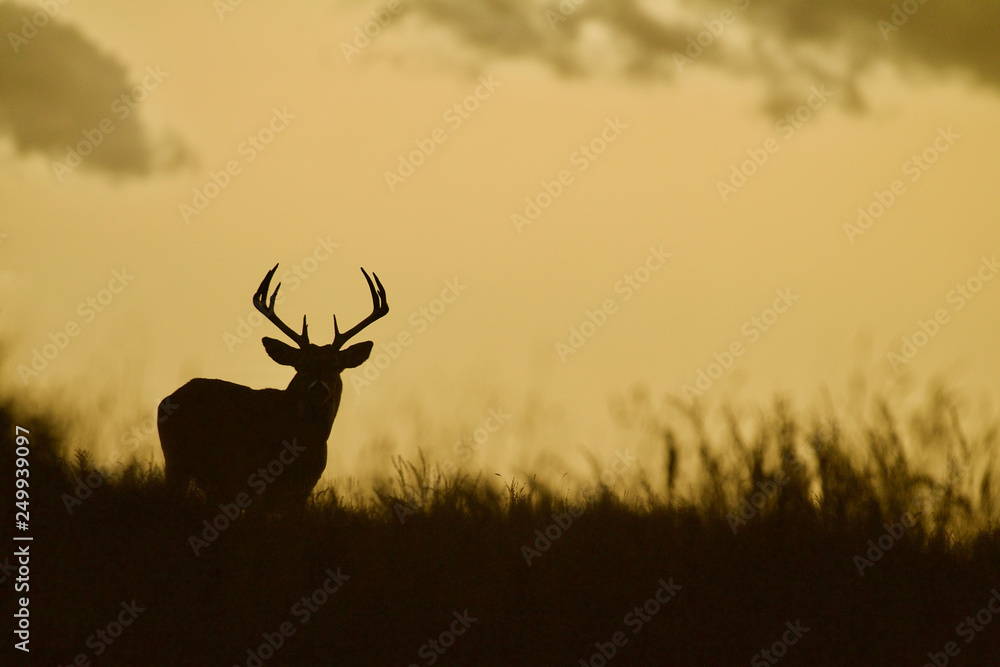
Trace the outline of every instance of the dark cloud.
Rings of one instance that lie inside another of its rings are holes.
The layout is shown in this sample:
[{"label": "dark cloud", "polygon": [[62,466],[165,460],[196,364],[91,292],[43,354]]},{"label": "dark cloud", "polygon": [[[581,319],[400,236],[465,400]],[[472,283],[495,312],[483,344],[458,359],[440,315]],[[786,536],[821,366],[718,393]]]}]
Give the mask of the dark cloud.
[{"label": "dark cloud", "polygon": [[[840,102],[856,107],[863,105],[858,78],[878,66],[889,65],[904,76],[964,74],[993,90],[1000,88],[1000,61],[995,44],[1000,32],[1000,4],[995,0],[966,0],[960,3],[928,0],[578,0],[413,0],[406,13],[449,30],[478,57],[525,57],[543,61],[563,75],[586,75],[606,66],[599,54],[606,48],[624,75],[663,79],[679,76],[689,67],[716,66],[741,76],[754,75],[769,83],[770,105],[779,108],[802,95],[803,85],[825,83],[838,89]],[[691,62],[677,61],[674,54],[684,55],[707,21],[716,28],[722,11],[730,10],[736,18]]]},{"label": "dark cloud", "polygon": [[140,95],[155,95],[155,87],[162,82],[169,86],[169,77],[149,75],[155,68],[139,73],[131,81],[124,65],[91,42],[75,27],[48,15],[38,7],[6,3],[0,5],[0,134],[9,136],[21,153],[40,152],[61,163],[66,160],[67,146],[76,147],[80,142],[97,144],[90,154],[80,159],[79,167],[119,174],[145,175],[155,170],[173,168],[190,161],[190,156],[179,140],[170,136],[153,136],[141,121],[141,104],[135,101]]}]

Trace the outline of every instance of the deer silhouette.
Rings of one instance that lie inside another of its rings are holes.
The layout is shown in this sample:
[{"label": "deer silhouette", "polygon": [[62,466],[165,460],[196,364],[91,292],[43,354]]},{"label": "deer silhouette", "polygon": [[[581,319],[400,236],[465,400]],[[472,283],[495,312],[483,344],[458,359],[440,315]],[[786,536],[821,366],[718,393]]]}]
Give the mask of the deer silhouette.
[{"label": "deer silhouette", "polygon": [[268,336],[261,339],[266,352],[277,363],[295,368],[296,373],[286,389],[255,389],[218,379],[193,378],[161,402],[160,413],[169,408],[168,417],[159,421],[158,430],[165,461],[167,487],[174,491],[185,491],[193,479],[209,499],[232,500],[243,491],[254,501],[261,497],[267,506],[304,505],[327,465],[327,442],[340,405],[343,387],[340,375],[344,369],[357,367],[368,359],[374,343],[367,341],[342,348],[348,340],[388,312],[386,292],[377,276],[361,269],[368,283],[374,305],[371,314],[346,332],[340,332],[334,315],[334,341],[329,345],[310,344],[305,315],[300,334],[283,322],[273,310],[280,282],[268,299],[271,281],[277,269],[277,264],[266,275],[253,297],[254,306],[296,344],[296,348]]}]

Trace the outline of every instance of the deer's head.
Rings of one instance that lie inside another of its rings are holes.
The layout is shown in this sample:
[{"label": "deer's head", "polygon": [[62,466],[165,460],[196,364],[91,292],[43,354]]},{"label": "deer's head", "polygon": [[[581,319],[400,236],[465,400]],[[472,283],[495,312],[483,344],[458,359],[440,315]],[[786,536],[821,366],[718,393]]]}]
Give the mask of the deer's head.
[{"label": "deer's head", "polygon": [[361,268],[369,286],[373,303],[373,309],[371,314],[346,332],[340,332],[334,315],[334,341],[326,345],[316,345],[309,341],[306,317],[303,315],[302,332],[298,333],[282,321],[275,313],[274,305],[280,286],[280,282],[268,298],[270,283],[278,267],[277,263],[266,275],[253,299],[254,306],[294,342],[295,347],[273,338],[263,337],[262,342],[268,355],[277,363],[295,368],[296,375],[288,389],[298,389],[306,394],[308,406],[317,407],[332,400],[338,404],[342,391],[342,382],[340,375],[344,369],[357,367],[368,359],[373,346],[371,340],[344,347],[347,341],[370,324],[388,313],[386,293],[376,274],[371,277]]}]

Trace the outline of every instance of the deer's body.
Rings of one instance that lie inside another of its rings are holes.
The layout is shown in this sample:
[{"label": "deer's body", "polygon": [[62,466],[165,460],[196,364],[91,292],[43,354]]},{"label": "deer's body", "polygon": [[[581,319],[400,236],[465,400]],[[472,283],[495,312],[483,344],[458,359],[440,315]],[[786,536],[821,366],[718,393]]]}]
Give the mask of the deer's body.
[{"label": "deer's body", "polygon": [[[250,388],[222,380],[197,378],[188,382],[163,402],[174,406],[172,415],[160,423],[160,437],[165,458],[167,483],[172,486],[185,486],[192,478],[210,497],[231,502],[239,492],[248,492],[252,497],[266,491],[268,499],[298,502],[304,489],[306,497],[320,478],[327,464],[327,443],[338,408],[339,395],[309,409],[294,380],[287,390]],[[260,420],[260,415],[293,415],[292,426],[284,426],[272,420]]]},{"label": "deer's body", "polygon": [[300,335],[280,321],[272,310],[277,287],[269,305],[265,302],[274,267],[266,277],[254,298],[254,304],[300,346],[296,349],[272,338],[263,338],[265,350],[278,363],[295,367],[297,372],[286,389],[255,389],[222,380],[198,378],[186,383],[161,402],[159,413],[169,415],[159,421],[159,433],[165,460],[167,485],[176,490],[185,490],[192,478],[212,501],[231,502],[243,491],[254,501],[263,496],[265,505],[303,504],[322,475],[327,463],[327,444],[343,393],[341,370],[362,364],[370,355],[372,342],[363,342],[341,350],[347,339],[388,311],[384,289],[369,282],[374,304],[373,314],[342,335],[334,322],[335,340],[331,345],[319,346],[309,343],[305,321]]}]

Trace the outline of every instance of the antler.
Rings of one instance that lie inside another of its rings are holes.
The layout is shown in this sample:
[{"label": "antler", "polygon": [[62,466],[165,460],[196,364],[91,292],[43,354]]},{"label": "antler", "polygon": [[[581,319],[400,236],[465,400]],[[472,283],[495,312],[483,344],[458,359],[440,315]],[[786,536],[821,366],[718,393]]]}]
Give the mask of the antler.
[{"label": "antler", "polygon": [[306,316],[303,316],[302,334],[297,333],[277,316],[274,309],[274,303],[280,287],[280,281],[268,301],[268,295],[270,282],[278,267],[277,263],[266,275],[253,297],[253,304],[266,318],[274,324],[302,349],[309,344],[307,329]]},{"label": "antler", "polygon": [[373,271],[374,283],[362,266],[361,269],[369,285],[373,302],[373,310],[371,314],[355,326],[343,333],[339,331],[335,314],[334,319],[335,337],[333,343],[334,349],[340,350],[347,341],[370,324],[388,313],[386,291]]}]

